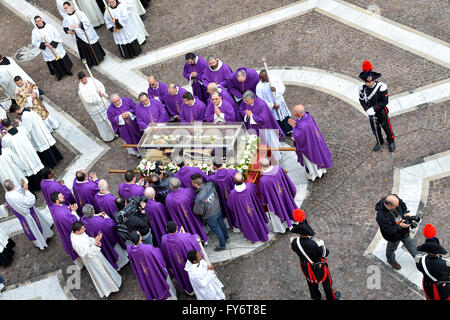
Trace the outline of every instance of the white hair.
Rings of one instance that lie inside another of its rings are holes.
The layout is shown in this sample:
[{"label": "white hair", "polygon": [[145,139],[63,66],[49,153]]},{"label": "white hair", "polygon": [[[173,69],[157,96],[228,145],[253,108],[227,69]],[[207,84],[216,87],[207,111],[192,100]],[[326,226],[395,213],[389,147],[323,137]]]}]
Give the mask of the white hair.
[{"label": "white hair", "polygon": [[108,186],[108,184],[106,180],[102,179],[98,182],[99,191],[103,191],[107,190]]},{"label": "white hair", "polygon": [[151,187],[147,187],[145,190],[144,194],[147,199],[149,199],[153,200],[155,197],[156,192],[155,192],[154,188]]}]

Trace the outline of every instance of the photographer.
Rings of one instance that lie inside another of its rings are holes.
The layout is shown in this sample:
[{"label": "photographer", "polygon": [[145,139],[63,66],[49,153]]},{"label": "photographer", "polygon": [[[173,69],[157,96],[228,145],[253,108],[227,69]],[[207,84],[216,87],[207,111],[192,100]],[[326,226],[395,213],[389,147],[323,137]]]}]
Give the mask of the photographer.
[{"label": "photographer", "polygon": [[167,172],[160,161],[155,162],[156,167],[153,173],[151,173],[150,178],[151,186],[156,192],[155,200],[164,204],[165,204],[165,200],[166,196],[170,193],[169,180],[174,174],[171,172]]},{"label": "photographer", "polygon": [[401,240],[410,254],[414,257],[417,255],[417,251],[416,246],[409,235],[410,231],[410,227],[414,228],[418,225],[413,220],[419,221],[420,219],[409,214],[405,203],[395,194],[391,194],[382,199],[376,204],[375,209],[377,212],[376,220],[379,225],[382,236],[387,242],[386,252],[387,262],[396,270],[400,270],[401,266],[395,260],[395,252]]},{"label": "photographer", "polygon": [[129,202],[122,197],[118,197],[116,200],[116,204],[118,211],[114,213],[114,219],[118,225],[118,230],[122,237],[130,241],[129,235],[134,231],[139,231],[142,237],[142,242],[146,244],[153,244],[151,230],[148,217],[145,211],[146,199],[141,197],[131,197]]}]

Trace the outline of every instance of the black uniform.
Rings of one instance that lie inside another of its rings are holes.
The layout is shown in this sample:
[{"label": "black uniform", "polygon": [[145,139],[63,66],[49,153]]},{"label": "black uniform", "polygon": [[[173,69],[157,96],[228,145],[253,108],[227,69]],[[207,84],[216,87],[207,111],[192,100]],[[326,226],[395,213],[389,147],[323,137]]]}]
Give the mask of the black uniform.
[{"label": "black uniform", "polygon": [[[390,120],[388,115],[389,111],[387,107],[388,103],[388,94],[387,85],[381,82],[375,81],[374,87],[370,88],[365,85],[359,86],[359,100],[361,105],[364,109],[366,111],[372,108],[375,113],[375,116],[369,116],[370,123],[372,130],[373,134],[376,135],[375,129],[377,131],[380,145],[384,143],[384,140],[381,131],[381,127],[382,127],[387,137],[388,143],[394,143],[395,137],[391,125]],[[372,95],[372,94],[375,89],[377,91]]]},{"label": "black uniform", "polygon": [[[312,237],[305,238],[295,237],[291,239],[291,248],[300,257],[300,268],[305,277],[306,277],[312,299],[317,300],[321,300],[321,294],[318,287],[321,282],[327,299],[328,300],[336,300],[336,296],[332,288],[332,281],[327,262],[325,258],[329,254],[329,250],[326,248],[321,240],[317,240]],[[305,252],[313,262],[313,265],[309,261],[302,253],[298,246],[297,239]]]}]

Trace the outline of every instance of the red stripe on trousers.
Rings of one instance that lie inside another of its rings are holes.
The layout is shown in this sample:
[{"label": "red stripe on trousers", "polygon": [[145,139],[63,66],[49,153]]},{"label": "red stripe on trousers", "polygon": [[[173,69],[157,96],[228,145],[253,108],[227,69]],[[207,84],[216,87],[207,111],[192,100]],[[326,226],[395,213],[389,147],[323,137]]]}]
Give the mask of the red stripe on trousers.
[{"label": "red stripe on trousers", "polygon": [[386,106],[385,105],[386,116],[389,127],[392,135],[392,139],[395,141],[395,136],[394,136],[392,128],[390,122],[388,114],[388,110]]}]

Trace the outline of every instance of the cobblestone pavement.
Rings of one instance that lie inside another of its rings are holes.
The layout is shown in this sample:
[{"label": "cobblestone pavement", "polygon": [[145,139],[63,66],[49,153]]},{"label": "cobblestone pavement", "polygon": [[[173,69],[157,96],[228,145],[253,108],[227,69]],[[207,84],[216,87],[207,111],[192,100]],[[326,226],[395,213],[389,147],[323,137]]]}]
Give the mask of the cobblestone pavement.
[{"label": "cobblestone pavement", "polygon": [[[450,76],[450,71],[444,68],[388,43],[377,39],[360,31],[321,14],[316,12],[312,12],[302,16],[235,38],[198,50],[198,54],[205,58],[210,54],[214,54],[222,60],[229,64],[233,70],[241,66],[257,68],[263,68],[261,58],[265,57],[269,66],[293,66],[312,67],[340,73],[356,79],[361,71],[362,60],[370,59],[375,71],[382,73],[382,81],[388,82],[390,95],[402,92],[445,79]],[[153,74],[163,81],[184,84],[188,81],[182,77],[184,57],[178,57],[165,62],[147,67],[142,70],[147,75]]]},{"label": "cobblestone pavement", "polygon": [[[408,166],[420,162],[423,158],[449,149],[449,119],[450,105],[447,101],[433,105],[423,105],[418,110],[390,118],[396,138],[396,151],[391,154],[384,145],[382,151],[375,153],[371,151],[375,141],[370,131],[367,118],[348,104],[325,93],[301,87],[287,86],[285,97],[290,108],[301,102],[314,117],[333,155],[333,167],[323,178],[311,183],[309,197],[303,205],[311,225],[330,250],[329,262],[335,289],[341,291],[344,299],[384,299],[417,300],[421,298],[407,281],[399,279],[392,270],[377,260],[362,256],[377,231],[374,204],[392,189],[394,168]],[[213,52],[234,68],[244,65],[257,68],[261,66],[260,58],[265,56],[271,66],[307,66],[338,72],[356,78],[363,60],[369,58],[389,86],[391,95],[449,78],[449,70],[317,13],[314,12],[198,51],[203,56]],[[216,268],[228,299],[309,299],[307,284],[299,269],[298,259],[289,246],[289,235],[279,235],[275,243],[263,251]],[[204,26],[193,26],[186,22],[197,13],[194,4],[207,2],[194,1],[175,14],[168,10],[165,2],[152,1],[151,12],[163,22],[154,23],[153,17],[146,21],[156,28],[155,34],[167,34],[148,44],[153,49],[273,8],[278,2],[259,1],[257,10],[254,4],[242,8],[236,17],[220,15],[220,22],[213,20],[215,9],[220,10],[224,2],[218,2],[216,7],[208,7],[209,17],[205,18]],[[13,265],[5,269],[0,266],[0,274],[6,281],[6,286],[24,282],[60,269],[66,279],[71,276],[65,272],[71,261],[65,253],[57,234],[49,241],[49,248],[41,252],[22,234],[12,237],[17,243]],[[76,77],[65,77],[60,83],[50,77],[43,59],[39,56],[30,61],[19,64],[33,78],[50,99],[93,134],[99,137],[95,125],[86,113],[78,98],[78,82]],[[431,182],[423,219],[415,243],[421,243],[423,226],[427,223],[436,224],[441,242],[448,249],[448,238],[444,235],[448,229],[449,177]],[[0,18],[4,26],[0,35],[2,56],[13,56],[18,49],[30,43],[31,25],[25,23],[0,3]],[[117,139],[107,145],[111,148],[92,168],[99,177],[107,179],[114,194],[122,179],[121,175],[107,173],[108,168],[121,169],[134,168],[139,161],[121,148],[122,141]],[[153,73],[163,81],[185,83],[181,76],[183,57],[145,68],[144,73]],[[111,295],[109,299],[146,299],[129,265],[120,271],[123,281],[120,292]],[[82,290],[70,290],[76,299],[100,299],[87,272],[82,270]],[[367,268],[374,265],[381,269],[381,290],[367,290]],[[95,76],[106,85],[107,92],[130,96],[119,85],[93,69]],[[64,152],[65,160],[55,169],[61,173],[74,154],[58,139],[57,146]],[[417,20],[407,19],[413,28],[428,27],[432,29],[438,27],[418,16]],[[84,68],[77,58],[71,55],[74,75]],[[447,18],[436,10],[425,13],[437,21]],[[186,17],[173,25],[162,23],[178,16]],[[193,299],[183,293],[179,293],[178,299]],[[389,0],[382,5],[395,5],[399,1]],[[160,18],[163,11],[175,16]],[[0,204],[5,200],[0,189]],[[42,204],[42,196],[38,193],[38,199]]]},{"label": "cobblestone pavement", "polygon": [[382,16],[419,31],[445,41],[450,42],[450,22],[446,15],[450,10],[450,2],[446,0],[436,0],[432,1],[420,0],[410,0],[406,3],[401,0],[392,0],[388,1],[374,0],[345,0],[347,2],[378,13]]}]

